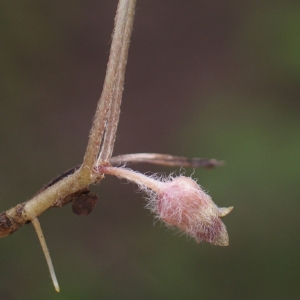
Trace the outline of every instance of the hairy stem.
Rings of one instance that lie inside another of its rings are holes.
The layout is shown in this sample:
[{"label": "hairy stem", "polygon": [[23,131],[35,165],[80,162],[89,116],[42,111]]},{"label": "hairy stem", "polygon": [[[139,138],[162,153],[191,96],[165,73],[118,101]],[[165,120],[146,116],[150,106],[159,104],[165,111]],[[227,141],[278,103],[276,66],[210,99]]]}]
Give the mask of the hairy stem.
[{"label": "hairy stem", "polygon": [[102,165],[97,168],[97,171],[103,174],[113,175],[118,177],[123,178],[135,183],[140,186],[144,186],[152,190],[157,193],[160,193],[163,183],[156,180],[138,172],[133,171],[129,169],[120,168],[116,167]]},{"label": "hairy stem", "polygon": [[134,16],[136,0],[131,0],[129,5],[122,43],[122,47],[118,64],[116,81],[113,95],[112,102],[109,112],[108,120],[103,141],[101,150],[97,161],[106,161],[112,156],[116,135],[117,128],[119,120],[121,102],[124,85],[125,73],[128,55],[129,46]]},{"label": "hairy stem", "polygon": [[112,105],[112,100],[119,102],[120,106],[121,101],[118,98],[114,99],[114,95],[119,94],[115,92],[117,82],[119,81],[123,84],[122,76],[118,76],[118,72],[125,72],[125,68],[120,68],[121,60],[121,54],[123,51],[123,57],[127,58],[127,50],[122,51],[124,42],[126,45],[129,43],[130,35],[127,35],[127,41],[123,38],[125,33],[126,25],[131,27],[132,22],[127,22],[130,17],[133,21],[133,15],[135,0],[120,0],[118,6],[115,21],[115,27],[113,35],[107,70],[102,93],[98,103],[91,131],[90,132],[88,143],[82,166],[84,170],[88,170],[88,176],[97,159],[99,153],[101,141],[102,141],[104,132],[108,122],[108,115]]}]

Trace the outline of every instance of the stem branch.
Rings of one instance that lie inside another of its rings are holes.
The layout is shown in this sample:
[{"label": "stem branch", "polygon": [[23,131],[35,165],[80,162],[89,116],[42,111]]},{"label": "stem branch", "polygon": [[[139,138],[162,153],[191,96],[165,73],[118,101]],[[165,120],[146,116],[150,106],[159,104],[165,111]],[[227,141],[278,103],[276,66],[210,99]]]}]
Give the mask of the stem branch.
[{"label": "stem branch", "polygon": [[[126,64],[128,47],[133,19],[136,0],[120,0],[119,2],[115,19],[115,25],[105,79],[101,96],[99,100],[90,134],[88,143],[82,166],[83,168],[88,170],[89,175],[91,171],[90,171],[96,162],[99,153],[101,142],[103,138],[104,132],[109,126],[116,127],[118,123],[119,107],[121,103],[121,99],[123,87],[125,68]],[[104,159],[107,159],[112,151],[113,150],[105,151]],[[114,138],[110,138],[110,133],[107,140],[114,142]],[[108,145],[104,148],[113,148],[113,145]],[[113,118],[114,120],[114,124],[109,124]],[[108,119],[110,113],[110,121]]]},{"label": "stem branch", "polygon": [[119,120],[121,102],[122,100],[122,95],[124,87],[124,83],[126,66],[128,57],[128,53],[132,28],[134,17],[135,8],[136,0],[132,0],[129,4],[126,21],[122,41],[122,47],[120,52],[120,56],[116,72],[116,78],[114,92],[112,97],[112,101],[109,113],[107,125],[105,133],[103,140],[101,152],[100,152],[97,164],[102,161],[107,161],[112,156],[116,135],[117,128]]}]

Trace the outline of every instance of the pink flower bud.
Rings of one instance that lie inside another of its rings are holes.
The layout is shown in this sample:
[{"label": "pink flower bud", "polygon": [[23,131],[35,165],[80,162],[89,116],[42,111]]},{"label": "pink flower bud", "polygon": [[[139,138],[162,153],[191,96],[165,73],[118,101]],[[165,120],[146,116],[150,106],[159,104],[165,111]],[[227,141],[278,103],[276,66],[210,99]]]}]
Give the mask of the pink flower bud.
[{"label": "pink flower bud", "polygon": [[205,241],[215,245],[226,246],[229,244],[229,240],[226,228],[220,218],[229,213],[233,208],[218,208],[208,195],[207,195],[195,181],[187,177],[181,176],[164,183],[160,193],[158,193],[156,199],[152,200],[151,206],[161,220],[162,220],[168,225],[177,227],[190,236],[194,238],[198,242]]},{"label": "pink flower bud", "polygon": [[185,233],[193,238],[198,242],[205,241],[215,245],[223,246],[227,246],[229,242],[228,234],[225,226],[221,219],[231,211],[234,207],[222,208],[217,207],[209,195],[205,193],[199,185],[191,178],[182,176],[162,181],[154,179],[128,169],[106,166],[99,166],[96,171],[106,174],[110,174],[127,179],[139,185],[140,189],[148,194],[148,203],[146,207],[156,214],[157,217],[168,225],[177,227]]}]

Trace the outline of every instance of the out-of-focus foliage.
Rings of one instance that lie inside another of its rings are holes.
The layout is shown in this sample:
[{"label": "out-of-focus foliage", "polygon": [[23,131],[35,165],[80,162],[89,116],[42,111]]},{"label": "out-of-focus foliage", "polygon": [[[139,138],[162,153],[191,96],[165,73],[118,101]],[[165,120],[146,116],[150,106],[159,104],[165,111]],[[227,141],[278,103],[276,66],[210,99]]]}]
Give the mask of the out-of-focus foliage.
[{"label": "out-of-focus foliage", "polygon": [[[124,99],[115,154],[138,152],[159,152],[177,155],[211,157],[227,161],[223,167],[211,171],[197,170],[193,175],[219,206],[236,206],[231,214],[224,218],[230,237],[230,245],[226,248],[194,243],[157,224],[153,227],[153,219],[143,207],[144,201],[131,185],[125,185],[113,178],[106,178],[95,190],[101,199],[89,217],[79,217],[72,214],[70,206],[46,211],[40,219],[52,256],[61,288],[61,294],[55,294],[41,250],[31,224],[11,236],[0,240],[0,299],[242,299],[298,299],[300,294],[299,213],[300,205],[299,174],[300,132],[300,5],[295,1],[145,1],[138,2],[126,79]],[[0,93],[0,134],[1,140],[0,209],[5,210],[31,197],[42,185],[61,172],[81,162],[95,106],[101,91],[108,55],[110,38],[117,1],[14,1],[2,0],[0,4],[0,58],[1,70]],[[171,173],[175,169],[143,165],[134,167],[144,171]]]}]

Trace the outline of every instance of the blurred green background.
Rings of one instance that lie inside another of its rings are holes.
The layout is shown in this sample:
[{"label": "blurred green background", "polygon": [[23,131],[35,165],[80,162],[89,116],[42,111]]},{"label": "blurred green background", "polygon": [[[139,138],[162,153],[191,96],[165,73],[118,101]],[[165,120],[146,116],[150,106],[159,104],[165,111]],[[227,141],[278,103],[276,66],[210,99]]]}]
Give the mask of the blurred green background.
[{"label": "blurred green background", "polygon": [[[235,206],[234,211],[224,219],[230,238],[229,248],[197,243],[158,224],[153,225],[153,216],[144,208],[145,202],[134,186],[108,177],[93,189],[101,197],[91,216],[79,217],[72,214],[70,205],[60,209],[50,209],[40,217],[61,288],[61,293],[57,294],[52,286],[45,260],[32,226],[28,225],[0,241],[0,299],[197,299],[300,299],[299,211],[300,207],[299,168],[300,138],[300,5],[298,1],[239,0],[221,1],[169,1],[146,0],[138,2],[127,71],[121,118],[114,155],[139,152],[154,152],[226,160],[225,166],[210,171],[185,169],[208,191],[219,206]],[[65,170],[81,162],[97,101],[101,92],[107,61],[117,1],[87,1],[1,0],[0,5],[0,59],[1,69],[0,92],[0,167],[0,211],[5,210],[28,199],[48,181]],[[145,165],[131,166],[143,172],[172,172],[176,169]]]}]

